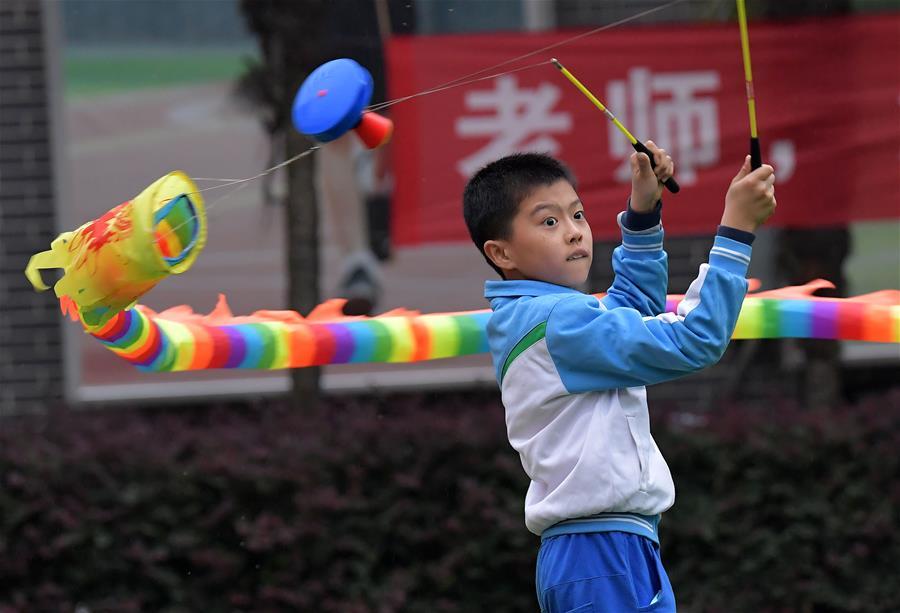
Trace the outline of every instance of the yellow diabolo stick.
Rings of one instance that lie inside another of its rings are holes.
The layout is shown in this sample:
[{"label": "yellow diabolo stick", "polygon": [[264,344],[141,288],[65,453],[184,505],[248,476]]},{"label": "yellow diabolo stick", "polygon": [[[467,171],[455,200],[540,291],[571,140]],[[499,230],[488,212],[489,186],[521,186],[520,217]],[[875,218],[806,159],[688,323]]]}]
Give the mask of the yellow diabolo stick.
[{"label": "yellow diabolo stick", "polygon": [[[654,168],[658,165],[655,162],[653,154],[644,144],[631,134],[629,130],[615,117],[611,111],[567,69],[556,59],[552,57],[551,61],[574,86],[583,94],[601,111],[608,117],[612,122],[628,139],[636,151],[646,154]],[[676,193],[680,190],[680,186],[672,176],[663,183],[671,193]]]},{"label": "yellow diabolo stick", "polygon": [[751,166],[754,170],[762,165],[760,144],[758,139],[756,113],[755,96],[753,84],[751,61],[747,23],[745,0],[736,0],[741,42],[743,63],[745,75],[746,94],[748,107],[751,139],[750,144]]}]

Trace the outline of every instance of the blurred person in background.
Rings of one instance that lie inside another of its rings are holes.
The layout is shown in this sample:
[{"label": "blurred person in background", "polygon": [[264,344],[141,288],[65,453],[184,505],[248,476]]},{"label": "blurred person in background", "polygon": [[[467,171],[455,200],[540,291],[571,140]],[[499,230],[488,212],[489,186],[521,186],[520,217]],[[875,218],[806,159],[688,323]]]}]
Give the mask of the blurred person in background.
[{"label": "blurred person in background", "polygon": [[[394,185],[389,167],[390,143],[373,150],[367,149],[352,132],[326,145],[318,152],[316,179],[321,211],[330,218],[334,242],[341,259],[337,273],[337,282],[333,289],[334,296],[348,299],[343,311],[348,315],[369,315],[376,308],[382,288],[381,262],[390,258],[389,227],[390,194]],[[355,60],[369,71],[373,79],[372,105],[386,101],[386,74],[383,44],[393,31],[409,32],[413,25],[412,14],[408,8],[382,0],[359,2],[345,0],[328,4],[326,14],[330,58],[346,57]],[[391,10],[402,11],[404,19],[392,25]]]},{"label": "blurred person in background", "polygon": [[[386,158],[383,148],[367,150],[352,131],[334,141],[323,145],[318,153],[317,174],[317,188],[322,209],[330,218],[334,244],[338,247],[341,257],[338,281],[335,291],[337,297],[348,299],[343,311],[348,315],[370,315],[380,297],[382,282],[379,260],[388,258],[386,242],[375,242],[370,224],[370,219],[373,207],[385,208],[389,205],[390,179],[385,168]],[[380,248],[377,254],[374,248],[377,244]]]}]

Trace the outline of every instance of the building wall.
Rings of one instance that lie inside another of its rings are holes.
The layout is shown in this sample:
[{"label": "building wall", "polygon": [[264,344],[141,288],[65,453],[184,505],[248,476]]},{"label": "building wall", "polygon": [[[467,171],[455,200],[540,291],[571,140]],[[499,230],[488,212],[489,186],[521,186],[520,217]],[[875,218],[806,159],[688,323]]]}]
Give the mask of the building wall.
[{"label": "building wall", "polygon": [[24,412],[38,412],[61,403],[63,387],[61,324],[57,302],[53,296],[34,292],[23,273],[30,256],[47,248],[56,234],[54,211],[54,193],[48,77],[44,14],[45,5],[39,0],[3,0],[0,4],[0,416]]}]

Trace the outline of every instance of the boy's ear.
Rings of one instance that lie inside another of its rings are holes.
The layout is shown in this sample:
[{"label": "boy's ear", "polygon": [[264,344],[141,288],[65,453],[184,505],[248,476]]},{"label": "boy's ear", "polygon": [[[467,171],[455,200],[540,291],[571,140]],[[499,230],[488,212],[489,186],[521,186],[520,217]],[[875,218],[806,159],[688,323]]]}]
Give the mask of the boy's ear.
[{"label": "boy's ear", "polygon": [[484,243],[484,252],[491,261],[499,268],[503,270],[511,270],[515,268],[515,263],[510,252],[509,246],[507,242],[502,240],[489,240]]}]

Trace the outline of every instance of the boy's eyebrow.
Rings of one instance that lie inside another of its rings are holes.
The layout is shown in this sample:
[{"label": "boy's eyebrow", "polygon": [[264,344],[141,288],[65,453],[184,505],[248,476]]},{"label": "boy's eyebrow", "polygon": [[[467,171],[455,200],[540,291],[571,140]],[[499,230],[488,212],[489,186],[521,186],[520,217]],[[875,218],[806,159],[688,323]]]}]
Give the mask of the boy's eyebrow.
[{"label": "boy's eyebrow", "polygon": [[[538,204],[529,214],[534,215],[541,211],[545,209],[558,210],[561,208],[558,204],[550,202],[546,202]],[[576,199],[568,205],[570,209],[582,203],[580,199]]]}]

